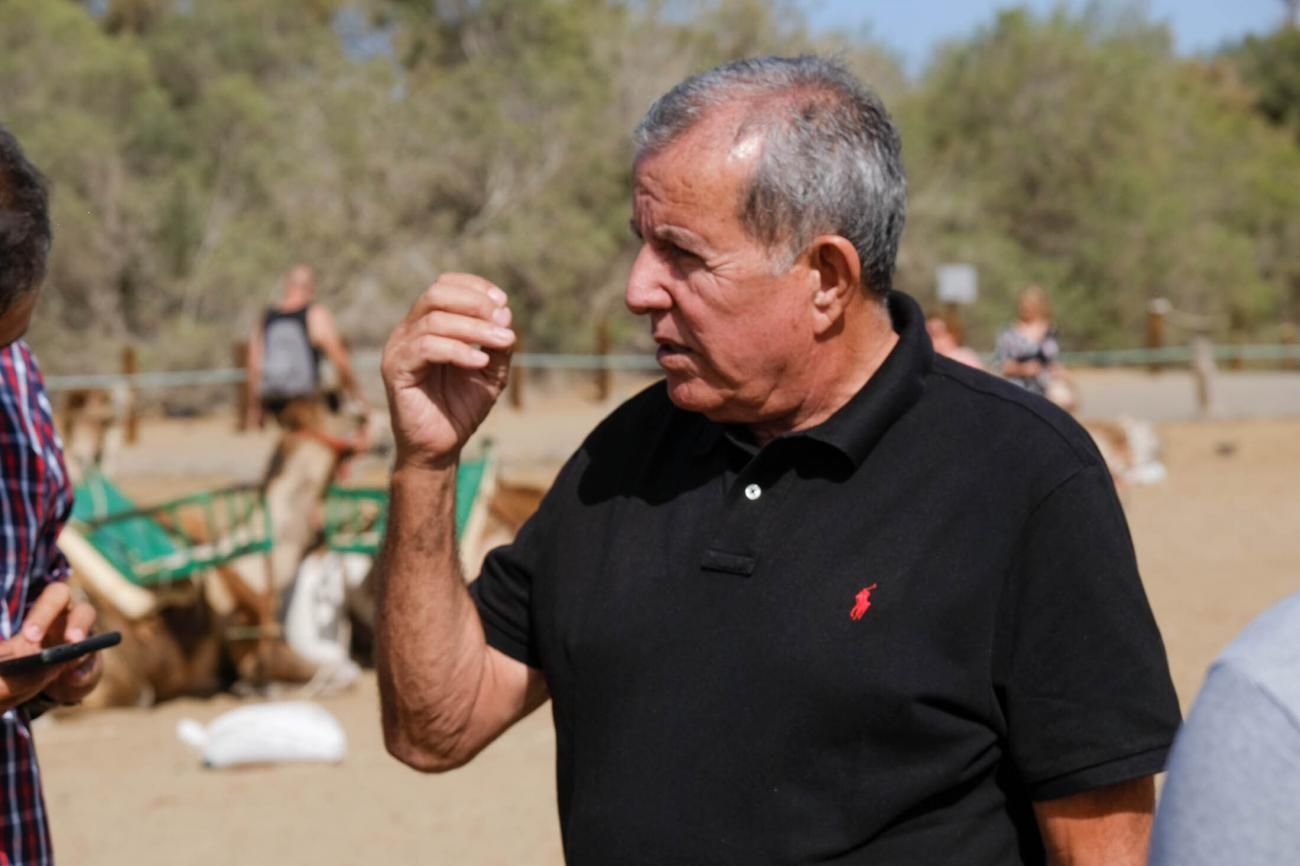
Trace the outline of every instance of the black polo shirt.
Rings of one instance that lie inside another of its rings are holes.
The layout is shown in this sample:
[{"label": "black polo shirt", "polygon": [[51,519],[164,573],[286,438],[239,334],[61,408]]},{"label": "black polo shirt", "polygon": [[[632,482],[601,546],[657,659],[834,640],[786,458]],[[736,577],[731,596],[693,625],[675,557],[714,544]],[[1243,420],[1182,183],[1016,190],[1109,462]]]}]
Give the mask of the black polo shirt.
[{"label": "black polo shirt", "polygon": [[1138,575],[1129,533],[1108,472],[1086,432],[1042,398],[934,355],[915,302],[895,294],[889,304],[901,342],[853,400],[820,426],[753,448],[742,435],[672,406],[662,382],[629,400],[596,429],[564,468],[539,510],[512,545],[492,552],[473,591],[491,646],[543,672],[553,699],[560,815],[567,859],[576,866],[808,863],[984,866],[1045,862],[1031,804],[1160,771],[1179,716],[1161,641]]}]

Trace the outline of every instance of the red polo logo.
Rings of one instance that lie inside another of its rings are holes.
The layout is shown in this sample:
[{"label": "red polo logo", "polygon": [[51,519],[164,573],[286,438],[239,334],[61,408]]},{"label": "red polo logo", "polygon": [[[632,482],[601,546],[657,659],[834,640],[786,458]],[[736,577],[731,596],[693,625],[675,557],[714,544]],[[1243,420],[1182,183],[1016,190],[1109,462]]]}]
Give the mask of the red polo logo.
[{"label": "red polo logo", "polygon": [[871,593],[877,588],[877,584],[873,584],[860,590],[855,597],[855,603],[850,613],[851,619],[855,621],[860,620],[871,606]]}]

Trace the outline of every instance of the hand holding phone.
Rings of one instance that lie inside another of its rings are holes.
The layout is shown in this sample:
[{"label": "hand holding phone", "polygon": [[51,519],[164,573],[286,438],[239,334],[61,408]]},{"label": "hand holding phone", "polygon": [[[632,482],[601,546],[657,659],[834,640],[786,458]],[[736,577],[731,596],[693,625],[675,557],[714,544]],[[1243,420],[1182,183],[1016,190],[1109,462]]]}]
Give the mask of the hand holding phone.
[{"label": "hand holding phone", "polygon": [[0,676],[19,675],[35,672],[41,669],[74,660],[90,653],[116,645],[121,642],[121,633],[114,631],[92,636],[84,640],[45,648],[36,653],[0,659]]},{"label": "hand holding phone", "polygon": [[[0,660],[13,660],[8,671],[0,671],[0,712],[27,703],[43,691],[52,689],[56,701],[74,704],[97,683],[101,668],[91,655],[80,665],[57,664],[53,659],[77,654],[71,650],[60,650],[56,655],[40,658],[41,651],[53,649],[60,643],[79,643],[91,633],[97,614],[89,604],[77,600],[66,582],[58,581],[47,584],[23,616],[20,628],[10,637],[0,641]],[[89,666],[86,672],[80,672],[81,666]],[[24,673],[13,672],[15,668],[28,671]]]}]

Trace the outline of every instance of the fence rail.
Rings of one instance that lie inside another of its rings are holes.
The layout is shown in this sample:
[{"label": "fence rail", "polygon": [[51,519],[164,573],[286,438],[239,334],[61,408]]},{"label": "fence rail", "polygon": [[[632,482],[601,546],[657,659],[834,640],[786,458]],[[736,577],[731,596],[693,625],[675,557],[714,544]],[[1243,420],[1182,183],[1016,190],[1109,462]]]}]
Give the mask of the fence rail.
[{"label": "fence rail", "polygon": [[109,389],[122,385],[138,390],[159,389],[208,385],[233,385],[246,381],[247,375],[245,369],[233,368],[220,369],[142,372],[133,374],[111,373],[56,375],[46,376],[46,387],[50,392],[79,389]]},{"label": "fence rail", "polygon": [[[246,370],[232,367],[218,369],[60,375],[46,377],[47,387],[50,391],[109,388],[125,385],[131,389],[142,390],[211,385],[235,385],[246,381]],[[567,354],[521,353],[514,357],[513,366],[524,370],[619,371],[657,371],[658,365],[652,356],[636,354]],[[1065,365],[1088,367],[1143,367],[1155,364],[1178,366],[1190,365],[1193,357],[1192,348],[1182,346],[1065,352],[1060,358]],[[1294,344],[1215,345],[1214,356],[1220,362],[1246,362],[1293,363],[1300,367],[1300,345]],[[359,369],[377,370],[379,361],[377,357],[370,359],[358,358],[355,365]],[[991,362],[992,355],[984,355],[986,362]]]}]

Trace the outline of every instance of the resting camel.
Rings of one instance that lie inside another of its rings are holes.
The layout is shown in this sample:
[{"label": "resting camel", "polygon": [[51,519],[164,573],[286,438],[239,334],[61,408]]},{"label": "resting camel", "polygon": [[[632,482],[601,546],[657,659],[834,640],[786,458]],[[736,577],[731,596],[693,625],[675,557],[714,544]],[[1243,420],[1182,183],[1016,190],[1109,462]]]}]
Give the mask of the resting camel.
[{"label": "resting camel", "polygon": [[[124,643],[104,654],[105,673],[98,688],[83,704],[88,707],[146,705],[184,695],[211,695],[240,681],[304,683],[323,672],[298,653],[278,635],[278,600],[292,583],[300,562],[320,541],[319,505],[345,458],[367,440],[357,436],[363,421],[330,401],[285,410],[285,428],[264,472],[261,487],[269,513],[274,543],[271,556],[251,555],[213,569],[183,592],[158,593],[123,580],[73,528],[66,532],[60,543],[74,563],[74,582],[84,590],[99,610],[99,628],[122,631]],[[467,574],[475,574],[488,548],[509,541],[541,500],[545,486],[493,479],[481,493],[483,500],[465,534],[461,551]],[[364,654],[373,625],[373,585],[369,577],[347,597],[347,613],[353,624],[353,642]],[[202,523],[185,521],[175,528],[196,543],[211,542]]]},{"label": "resting camel", "polygon": [[111,389],[71,389],[64,393],[59,421],[65,456],[72,482],[76,483],[91,466],[111,475],[122,444],[123,432],[131,407],[131,393],[124,386]]},{"label": "resting camel", "polygon": [[[100,687],[85,700],[85,706],[142,705],[182,695],[211,694],[237,681],[302,683],[308,681],[319,669],[291,649],[278,634],[276,598],[292,583],[299,562],[318,538],[318,507],[342,460],[357,446],[358,417],[318,404],[306,404],[292,413],[260,483],[269,515],[274,544],[271,554],[246,556],[210,570],[196,584],[166,592],[153,592],[126,582],[71,528],[59,542],[74,565],[74,583],[83,589],[99,610],[99,628],[122,631],[123,644],[104,655],[105,671]],[[202,524],[181,517],[183,525],[174,528],[195,543],[212,542]]]}]

